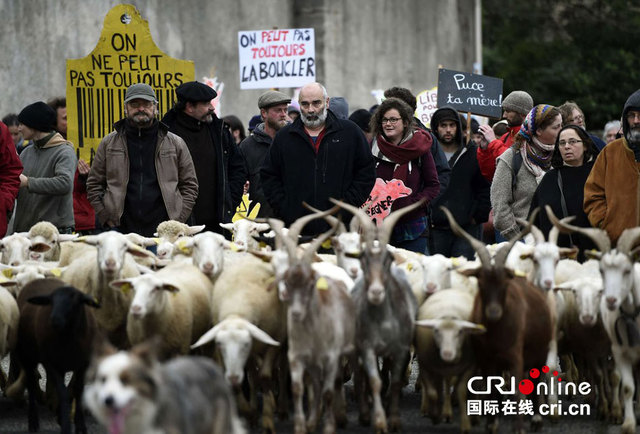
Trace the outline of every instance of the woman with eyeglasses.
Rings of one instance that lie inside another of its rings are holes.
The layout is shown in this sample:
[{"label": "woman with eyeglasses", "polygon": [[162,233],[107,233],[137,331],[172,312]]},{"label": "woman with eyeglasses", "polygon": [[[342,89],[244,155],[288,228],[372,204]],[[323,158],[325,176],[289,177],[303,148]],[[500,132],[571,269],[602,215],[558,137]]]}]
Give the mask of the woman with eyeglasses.
[{"label": "woman with eyeglasses", "polygon": [[551,158],[558,133],[562,127],[562,118],[557,108],[545,104],[541,104],[533,107],[526,117],[517,135],[511,148],[507,149],[497,160],[496,169],[491,187],[491,202],[494,212],[494,224],[497,242],[508,240],[518,235],[521,229],[516,218],[526,219],[532,198],[542,178],[551,166]]},{"label": "woman with eyeglasses", "polygon": [[368,211],[372,218],[382,218],[389,213],[382,209],[390,202],[392,211],[408,206],[426,197],[428,201],[421,207],[402,217],[394,228],[390,241],[394,246],[425,254],[427,246],[427,213],[428,205],[438,194],[440,187],[434,161],[430,151],[432,139],[428,132],[414,127],[412,110],[406,102],[396,98],[388,98],[380,104],[371,119],[370,126],[374,136],[372,143],[372,152],[376,160],[376,169],[377,181],[372,194],[379,196],[377,192],[386,191],[390,193],[391,200],[387,201],[372,197],[375,202]]},{"label": "woman with eyeglasses", "polygon": [[[590,137],[581,127],[574,125],[566,125],[560,132],[556,141],[551,160],[552,169],[544,175],[532,199],[529,215],[537,208],[542,207],[534,223],[546,236],[553,226],[544,209],[545,205],[549,205],[558,218],[573,216],[577,217],[570,223],[582,227],[591,227],[583,208],[584,185],[599,152]],[[595,246],[589,239],[578,234],[567,235],[561,234],[558,240],[558,247],[571,247],[575,246],[582,252]]]}]

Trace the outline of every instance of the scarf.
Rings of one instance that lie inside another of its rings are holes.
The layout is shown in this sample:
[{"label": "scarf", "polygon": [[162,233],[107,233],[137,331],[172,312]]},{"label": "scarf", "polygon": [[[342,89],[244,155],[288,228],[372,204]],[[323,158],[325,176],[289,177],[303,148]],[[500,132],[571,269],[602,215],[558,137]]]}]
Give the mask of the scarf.
[{"label": "scarf", "polygon": [[395,163],[394,174],[394,179],[406,180],[409,173],[409,166],[412,161],[429,152],[432,142],[431,136],[427,133],[421,130],[417,130],[414,132],[410,132],[398,145],[394,145],[385,139],[382,134],[378,134],[374,139],[372,145],[372,153],[379,158],[383,160]]},{"label": "scarf", "polygon": [[529,140],[525,141],[520,150],[523,162],[527,168],[535,177],[538,184],[551,165],[551,159],[555,145],[554,144],[548,145],[541,142],[534,136]]}]

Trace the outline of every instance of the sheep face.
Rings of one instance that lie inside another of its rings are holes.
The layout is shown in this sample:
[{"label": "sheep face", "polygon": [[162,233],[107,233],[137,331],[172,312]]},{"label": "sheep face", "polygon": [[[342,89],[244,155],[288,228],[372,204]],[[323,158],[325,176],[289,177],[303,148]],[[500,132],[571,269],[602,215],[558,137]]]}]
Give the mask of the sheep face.
[{"label": "sheep face", "polygon": [[475,270],[469,270],[478,278],[479,296],[484,308],[483,314],[487,321],[492,322],[498,322],[502,317],[504,312],[504,308],[509,280],[515,277],[514,273],[509,269],[505,267],[495,268],[486,268],[482,267]]},{"label": "sheep face", "polygon": [[362,252],[361,241],[360,234],[353,232],[344,232],[337,236],[332,238],[332,244],[336,253],[337,260],[337,264],[347,272],[351,278],[355,280],[361,276],[362,276],[362,267],[359,259]]},{"label": "sheep face", "polygon": [[298,322],[303,321],[308,313],[308,309],[311,303],[316,284],[316,277],[310,265],[305,263],[298,263],[291,266],[286,272],[284,278],[287,296],[286,301],[289,305],[288,314],[291,319]]},{"label": "sheep face", "polygon": [[599,316],[599,312],[602,295],[604,291],[601,279],[595,279],[591,277],[589,278],[581,278],[574,281],[575,285],[571,288],[575,296],[579,317],[580,323],[585,326],[592,327],[596,324]]},{"label": "sheep face", "polygon": [[91,297],[72,287],[65,286],[55,290],[53,293],[45,296],[37,296],[29,298],[27,302],[37,305],[51,305],[50,322],[53,329],[60,332],[71,330],[77,326],[78,322],[84,314],[83,306],[86,305],[92,307],[99,307],[99,304]]},{"label": "sheep face", "polygon": [[211,279],[216,278],[222,270],[224,257],[223,252],[224,248],[230,244],[222,235],[211,232],[205,232],[194,236],[184,241],[184,248],[192,248],[192,256],[194,264],[199,268],[202,273],[206,275]]},{"label": "sheep face", "polygon": [[253,236],[259,236],[261,231],[262,232],[269,230],[270,226],[265,223],[259,223],[246,219],[241,219],[231,223],[220,223],[221,227],[228,230],[233,233],[233,240],[238,249],[246,252],[249,248],[254,249],[258,249],[258,243],[254,240]]},{"label": "sheep face", "polygon": [[145,250],[139,247],[127,239],[123,234],[114,231],[110,231],[95,235],[78,238],[77,240],[97,247],[97,255],[98,267],[103,274],[110,280],[119,274],[123,266],[125,259],[125,253],[129,253],[135,256],[143,257],[154,256],[151,252]]},{"label": "sheep face", "polygon": [[164,305],[168,302],[166,292],[176,293],[179,289],[170,283],[164,282],[152,274],[144,274],[137,277],[115,281],[111,283],[111,287],[121,290],[124,294],[133,288],[134,294],[129,311],[129,317],[133,319],[140,319],[150,314],[159,312],[164,309]]},{"label": "sheep face", "polygon": [[421,257],[420,260],[424,273],[424,286],[423,290],[428,294],[432,294],[443,289],[451,287],[450,271],[452,268],[452,259],[439,254]]},{"label": "sheep face", "polygon": [[603,279],[604,291],[603,297],[606,304],[607,309],[614,311],[618,309],[620,305],[628,296],[634,283],[634,271],[633,266],[628,256],[613,250],[601,256],[600,265],[600,271]]},{"label": "sheep face", "polygon": [[22,264],[28,260],[31,246],[31,242],[24,234],[14,234],[0,240],[0,252],[2,253],[1,258],[2,263],[13,266],[17,266]]},{"label": "sheep face", "polygon": [[385,278],[389,272],[393,258],[391,254],[386,249],[379,246],[375,246],[366,250],[361,259],[362,263],[364,284],[367,289],[367,298],[368,302],[374,305],[379,305],[384,301],[386,293],[385,288]]},{"label": "sheep face", "polygon": [[485,330],[483,326],[466,321],[457,319],[435,319],[431,320],[424,320],[416,321],[416,325],[433,329],[433,336],[436,344],[440,351],[440,356],[443,361],[450,363],[457,362],[462,354],[462,346],[467,335],[483,333]]},{"label": "sheep face", "polygon": [[533,283],[542,289],[546,291],[553,289],[555,281],[555,271],[557,264],[560,259],[560,251],[557,245],[547,242],[540,243],[535,246],[531,255],[530,256],[534,264],[534,270]]},{"label": "sheep face", "polygon": [[[138,358],[127,353],[119,352],[98,360],[87,373],[87,385],[84,390],[83,399],[87,407],[103,426],[109,427],[109,432],[144,432],[145,427],[152,426],[157,410],[154,400],[157,385],[153,376],[149,375],[149,367]],[[137,422],[136,426],[131,426],[132,421]]]}]

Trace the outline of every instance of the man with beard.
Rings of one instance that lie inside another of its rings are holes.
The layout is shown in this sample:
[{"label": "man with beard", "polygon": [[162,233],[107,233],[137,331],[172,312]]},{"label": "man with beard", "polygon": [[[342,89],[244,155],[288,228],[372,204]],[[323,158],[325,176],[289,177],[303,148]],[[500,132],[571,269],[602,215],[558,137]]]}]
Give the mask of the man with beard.
[{"label": "man with beard", "polygon": [[481,239],[482,224],[487,220],[491,206],[490,199],[490,185],[481,173],[476,156],[477,145],[472,140],[465,144],[463,139],[461,118],[455,109],[449,106],[444,106],[435,111],[431,119],[431,125],[448,160],[448,164],[451,168],[451,174],[448,189],[432,203],[432,227],[429,250],[433,254],[441,254],[448,257],[464,256],[471,260],[475,253],[471,245],[465,240],[456,236],[452,231],[447,218],[439,207],[444,206],[448,208],[462,228],[477,239]]},{"label": "man with beard", "polygon": [[482,141],[477,151],[477,158],[482,174],[489,182],[493,181],[497,158],[512,145],[517,134],[526,116],[533,107],[533,98],[526,92],[517,90],[510,93],[502,102],[503,118],[506,119],[509,127],[508,132],[498,139],[490,125],[481,125],[478,130],[484,137],[485,141]]},{"label": "man with beard", "polygon": [[246,175],[243,158],[227,126],[215,114],[212,101],[217,95],[214,89],[202,83],[194,81],[182,84],[176,89],[177,101],[174,107],[163,117],[162,122],[168,126],[170,131],[178,135],[185,141],[193,161],[199,186],[199,192],[189,224],[205,225],[205,230],[222,233],[222,229],[219,224],[230,222],[241,199]]},{"label": "man with beard", "polygon": [[254,204],[260,203],[259,217],[274,217],[273,211],[266,200],[260,180],[260,168],[277,132],[287,124],[287,106],[292,99],[280,91],[270,90],[259,96],[258,105],[263,123],[258,124],[250,136],[243,140],[239,147],[244,157],[249,185],[249,196]]},{"label": "man with beard", "polygon": [[611,142],[601,150],[591,171],[585,183],[584,198],[584,209],[592,226],[606,230],[614,246],[624,229],[640,226],[640,213],[639,190],[640,174],[637,170],[640,166],[640,90],[636,90],[627,100],[622,111],[622,124],[623,136]]},{"label": "man with beard", "polygon": [[[303,200],[316,208],[325,210],[333,206],[329,198],[336,198],[358,207],[365,202],[374,185],[376,176],[373,156],[364,135],[358,126],[351,121],[338,119],[328,108],[329,98],[326,89],[320,83],[312,83],[304,86],[301,90],[298,99],[302,115],[291,124],[284,127],[277,133],[264,161],[260,174],[265,195],[274,212],[275,216],[283,220],[287,226],[300,217],[310,212],[302,206]],[[307,225],[303,232],[310,235],[320,234],[330,227],[324,220],[315,220]]]},{"label": "man with beard", "polygon": [[123,233],[134,232],[147,237],[153,236],[158,224],[169,219],[185,222],[190,215],[198,193],[198,185],[192,159],[184,142],[180,137],[168,131],[166,126],[157,121],[157,100],[153,89],[147,84],[139,83],[130,86],[125,93],[124,110],[126,118],[119,121],[113,126],[115,130],[105,137],[99,145],[87,181],[87,196],[103,229],[116,229]]}]

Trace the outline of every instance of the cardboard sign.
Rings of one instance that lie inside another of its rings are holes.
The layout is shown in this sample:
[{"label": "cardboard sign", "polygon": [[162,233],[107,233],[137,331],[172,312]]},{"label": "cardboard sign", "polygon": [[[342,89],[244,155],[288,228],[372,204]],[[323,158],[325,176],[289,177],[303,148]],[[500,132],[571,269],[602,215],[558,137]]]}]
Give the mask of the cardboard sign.
[{"label": "cardboard sign", "polygon": [[380,178],[377,178],[374,186],[367,200],[363,205],[362,208],[369,206],[366,210],[366,212],[376,224],[377,226],[381,226],[383,221],[390,213],[393,202],[398,198],[408,196],[412,193],[412,189],[406,186],[402,180],[393,179],[386,181]]},{"label": "cardboard sign", "polygon": [[416,96],[417,106],[414,116],[420,120],[425,126],[430,127],[430,121],[433,114],[438,108],[437,102],[438,90],[437,86],[430,89],[422,91]]},{"label": "cardboard sign", "polygon": [[245,31],[238,31],[240,84],[240,89],[260,89],[301,87],[306,84],[316,81],[315,54],[315,42],[314,29],[310,28],[302,29],[288,29]]},{"label": "cardboard sign", "polygon": [[441,107],[448,105],[461,112],[470,112],[478,115],[497,118],[500,118],[502,113],[502,96],[503,80],[498,78],[444,69],[439,69],[437,105]]},{"label": "cardboard sign", "polygon": [[147,83],[154,89],[159,102],[158,107],[160,117],[171,108],[175,97],[175,88],[184,82],[193,81],[195,76],[194,62],[175,59],[168,56],[157,47],[152,39],[147,20],[146,22],[133,5],[117,5],[107,13],[100,38],[96,46],[89,56],[81,59],[69,59],[66,63],[66,89],[68,128],[68,139],[76,146],[80,158],[91,162],[101,139],[113,130],[113,124],[124,117],[124,98],[126,90],[131,84]]}]

